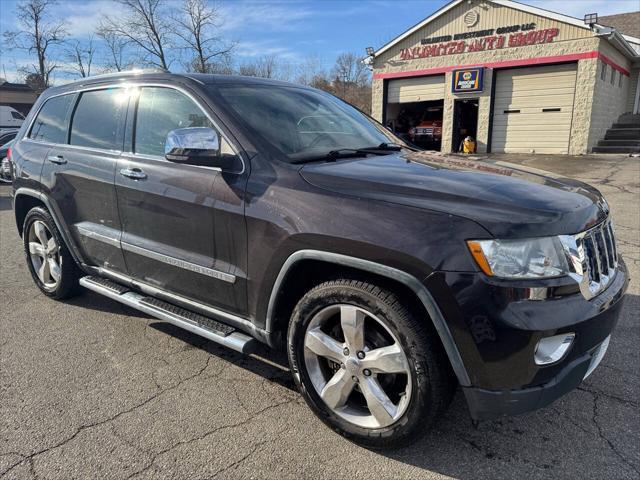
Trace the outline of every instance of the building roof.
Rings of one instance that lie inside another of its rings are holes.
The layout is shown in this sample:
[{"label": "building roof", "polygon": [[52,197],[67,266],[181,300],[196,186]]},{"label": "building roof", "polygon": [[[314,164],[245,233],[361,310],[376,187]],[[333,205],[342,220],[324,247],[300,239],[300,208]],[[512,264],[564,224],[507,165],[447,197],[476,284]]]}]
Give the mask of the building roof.
[{"label": "building roof", "polygon": [[25,84],[17,83],[5,82],[0,84],[0,90],[11,91],[20,91],[33,92],[32,88]]},{"label": "building roof", "polygon": [[640,11],[631,12],[613,15],[601,16],[597,19],[599,24],[615,28],[617,30],[623,34],[634,37],[640,38]]},{"label": "building roof", "polygon": [[[510,0],[490,0],[491,3],[526,12],[589,30],[590,26],[585,24],[583,20],[574,17]],[[373,55],[377,56],[389,49],[401,41],[466,0],[452,0],[427,18],[412,27],[377,50]],[[631,42],[636,44],[640,43],[640,39],[635,35],[626,35],[622,34],[622,43]],[[636,49],[627,44],[627,53],[639,55]],[[604,26],[599,23],[596,27],[600,27]]]}]

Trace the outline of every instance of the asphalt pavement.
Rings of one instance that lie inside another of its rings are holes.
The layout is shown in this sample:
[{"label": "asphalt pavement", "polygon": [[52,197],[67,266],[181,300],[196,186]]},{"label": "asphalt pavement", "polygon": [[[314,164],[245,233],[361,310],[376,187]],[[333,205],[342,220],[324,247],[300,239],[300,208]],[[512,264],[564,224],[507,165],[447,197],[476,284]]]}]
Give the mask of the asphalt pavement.
[{"label": "asphalt pavement", "polygon": [[309,479],[445,478],[474,479],[529,478],[640,479],[640,211],[640,159],[605,155],[579,157],[557,156],[500,156],[501,160],[515,162],[577,178],[597,186],[606,195],[612,210],[619,248],[628,265],[632,280],[624,308],[603,363],[581,387],[543,410],[521,416],[481,423],[477,430],[472,426],[460,391],[446,415],[424,439],[411,447],[389,452],[370,451],[344,440],[315,418],[293,387],[284,356],[265,348],[255,355],[243,356],[89,292],[63,304],[40,295],[28,273],[10,205],[8,185],[0,187],[0,479],[136,478]]}]

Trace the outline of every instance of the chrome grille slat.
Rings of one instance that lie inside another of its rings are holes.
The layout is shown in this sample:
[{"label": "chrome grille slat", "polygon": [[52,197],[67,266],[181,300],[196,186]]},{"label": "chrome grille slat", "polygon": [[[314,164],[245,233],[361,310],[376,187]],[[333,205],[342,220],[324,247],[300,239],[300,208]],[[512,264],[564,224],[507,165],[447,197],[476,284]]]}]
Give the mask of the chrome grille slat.
[{"label": "chrome grille slat", "polygon": [[603,228],[603,235],[605,243],[607,250],[607,257],[609,265],[610,270],[615,269],[615,265],[613,251],[612,240],[609,225],[605,225]]},{"label": "chrome grille slat", "polygon": [[615,275],[617,264],[617,251],[615,243],[614,231],[610,220],[609,219],[601,224],[577,236],[577,242],[582,245],[584,255],[583,260],[583,273],[580,280],[581,290],[584,296],[589,299],[594,297],[604,290],[609,284]]},{"label": "chrome grille slat", "polygon": [[617,266],[618,261],[617,248],[613,226],[613,225],[610,221],[607,226],[608,228],[607,227],[609,234],[609,239],[611,244],[611,248],[613,263],[614,268],[618,267]]},{"label": "chrome grille slat", "polygon": [[608,261],[607,257],[606,248],[604,241],[603,233],[601,227],[594,232],[594,237],[596,245],[598,252],[598,256],[601,275],[608,275]]},{"label": "chrome grille slat", "polygon": [[600,282],[600,263],[595,241],[591,233],[585,237],[585,243],[586,249],[585,253],[587,257],[588,266],[589,280],[596,282]]}]

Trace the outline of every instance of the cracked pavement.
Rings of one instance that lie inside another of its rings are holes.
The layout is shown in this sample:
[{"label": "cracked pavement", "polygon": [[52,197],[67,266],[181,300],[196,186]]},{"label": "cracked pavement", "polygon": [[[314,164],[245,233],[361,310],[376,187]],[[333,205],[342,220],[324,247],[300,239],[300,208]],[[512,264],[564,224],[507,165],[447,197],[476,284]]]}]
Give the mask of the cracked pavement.
[{"label": "cracked pavement", "polygon": [[640,479],[640,329],[638,322],[640,315],[640,159],[621,156],[492,156],[499,159],[574,177],[597,186],[606,196],[613,213],[619,248],[627,263],[632,280],[623,312],[603,363],[583,385],[545,409],[522,416],[481,423],[477,430],[471,426],[462,395],[458,392],[448,413],[421,442],[405,449],[385,452],[371,452],[339,437],[317,420],[295,391],[283,355],[265,348],[246,357],[89,292],[64,304],[39,295],[26,268],[10,206],[8,185],[0,188],[0,479],[146,478],[276,478],[280,479],[317,478],[455,478],[466,479],[529,478]]}]

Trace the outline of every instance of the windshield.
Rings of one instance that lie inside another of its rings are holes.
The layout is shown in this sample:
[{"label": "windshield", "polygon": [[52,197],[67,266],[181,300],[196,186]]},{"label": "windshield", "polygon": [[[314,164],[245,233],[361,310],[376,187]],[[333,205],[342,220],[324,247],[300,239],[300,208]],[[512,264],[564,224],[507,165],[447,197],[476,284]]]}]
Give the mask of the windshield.
[{"label": "windshield", "polygon": [[302,160],[317,158],[330,152],[345,149],[370,149],[389,143],[404,145],[402,141],[365,115],[351,106],[331,95],[318,91],[292,87],[268,85],[248,85],[222,85],[214,87],[216,91],[234,112],[254,131],[291,161],[298,162]]}]

